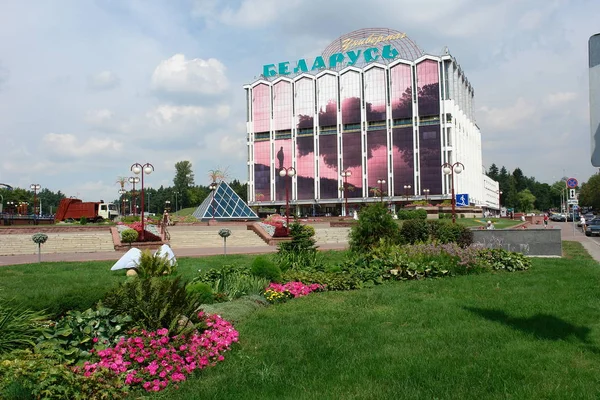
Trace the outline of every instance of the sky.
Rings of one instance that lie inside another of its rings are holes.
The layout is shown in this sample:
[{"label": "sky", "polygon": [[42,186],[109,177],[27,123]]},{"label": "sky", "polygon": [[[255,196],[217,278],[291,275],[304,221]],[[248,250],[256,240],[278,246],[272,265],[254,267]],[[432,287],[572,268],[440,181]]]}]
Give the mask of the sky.
[{"label": "sky", "polygon": [[587,44],[590,36],[600,32],[600,6],[593,0],[414,0],[333,0],[324,1],[226,0],[0,0],[0,183],[28,189],[31,183],[88,201],[118,199],[118,177],[130,177],[132,163],[152,163],[155,172],[145,176],[145,187],[173,186],[176,161],[191,161],[196,184],[209,185],[209,170],[225,169],[231,178],[246,182],[246,118],[244,85],[253,82],[262,72],[263,65],[316,57],[338,36],[361,28],[382,27],[404,32],[428,54],[441,55],[446,47],[458,61],[475,91],[475,116],[482,135],[484,166],[504,166],[510,171],[518,167],[541,182],[551,183],[567,175],[583,182],[599,170],[591,165]]}]

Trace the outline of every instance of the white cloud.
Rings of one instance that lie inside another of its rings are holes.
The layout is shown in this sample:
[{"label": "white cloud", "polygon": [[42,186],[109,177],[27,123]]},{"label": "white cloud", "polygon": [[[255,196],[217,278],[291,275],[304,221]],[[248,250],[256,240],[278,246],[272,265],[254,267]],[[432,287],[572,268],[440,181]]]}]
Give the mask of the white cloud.
[{"label": "white cloud", "polygon": [[9,76],[9,72],[8,69],[5,68],[0,65],[0,91],[8,80]]},{"label": "white cloud", "polygon": [[577,93],[573,92],[558,92],[556,93],[552,93],[544,98],[544,104],[548,106],[554,108],[552,107],[562,106],[568,103],[570,103],[577,99]]},{"label": "white cloud", "polygon": [[81,138],[72,134],[67,134],[47,133],[42,139],[45,147],[49,153],[53,153],[60,156],[64,156],[74,158],[82,158],[108,151],[119,152],[123,149],[123,144],[115,140],[107,138],[89,138],[86,140],[81,140]]},{"label": "white cloud", "polygon": [[484,131],[489,130],[510,130],[522,127],[523,123],[534,116],[536,107],[528,101],[520,97],[512,105],[502,108],[494,108],[485,106],[480,108],[477,112],[478,120],[481,121],[480,125]]},{"label": "white cloud", "polygon": [[118,77],[114,72],[108,71],[103,71],[96,74],[89,76],[87,82],[90,89],[97,91],[109,90],[118,87],[120,83],[120,79]]},{"label": "white cloud", "polygon": [[222,93],[229,87],[229,83],[225,73],[226,68],[219,60],[212,58],[205,60],[197,58],[187,61],[184,54],[176,54],[170,58],[161,62],[156,68],[152,76],[152,88],[156,91],[171,94],[213,95]]},{"label": "white cloud", "polygon": [[89,110],[86,114],[84,118],[85,122],[91,125],[95,125],[99,126],[104,125],[108,122],[112,120],[114,116],[113,112],[107,109],[100,109],[96,110]]}]

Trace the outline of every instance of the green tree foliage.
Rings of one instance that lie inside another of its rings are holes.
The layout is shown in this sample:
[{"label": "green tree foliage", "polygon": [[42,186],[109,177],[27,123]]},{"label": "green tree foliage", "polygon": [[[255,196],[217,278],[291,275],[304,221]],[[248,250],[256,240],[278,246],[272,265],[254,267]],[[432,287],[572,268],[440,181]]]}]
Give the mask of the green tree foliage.
[{"label": "green tree foliage", "polygon": [[233,191],[245,202],[247,202],[247,183],[242,184],[239,180],[235,179],[229,184]]},{"label": "green tree foliage", "polygon": [[594,210],[600,210],[600,174],[596,174],[591,177],[587,182],[582,184],[579,195],[579,204],[582,206],[593,207]]},{"label": "green tree foliage", "polygon": [[529,212],[533,210],[535,201],[536,199],[529,189],[524,189],[523,191],[519,192],[517,196],[519,203],[519,210],[523,212]]},{"label": "green tree foliage", "polygon": [[498,181],[499,177],[499,170],[496,164],[492,164],[489,168],[487,172],[487,176],[494,180]]},{"label": "green tree foliage", "polygon": [[352,227],[349,236],[350,249],[355,252],[359,252],[368,251],[372,248],[378,246],[382,240],[394,244],[399,243],[399,228],[392,216],[384,205],[380,203],[374,203],[363,208],[359,215],[359,220]]},{"label": "green tree foliage", "polygon": [[180,161],[175,164],[176,174],[173,181],[174,183],[174,190],[179,193],[177,200],[179,208],[189,207],[190,203],[190,196],[188,192],[189,188],[194,186],[194,174],[192,171],[192,166],[191,162],[187,161]]}]

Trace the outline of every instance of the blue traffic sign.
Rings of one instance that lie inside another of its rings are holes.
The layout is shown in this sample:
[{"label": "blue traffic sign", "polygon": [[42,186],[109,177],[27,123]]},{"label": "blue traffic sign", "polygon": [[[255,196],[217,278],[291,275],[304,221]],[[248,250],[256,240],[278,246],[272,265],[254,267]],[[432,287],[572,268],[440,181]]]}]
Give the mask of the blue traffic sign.
[{"label": "blue traffic sign", "polygon": [[457,194],[455,200],[455,205],[458,207],[462,207],[469,206],[469,195],[467,194]]},{"label": "blue traffic sign", "polygon": [[576,188],[578,186],[578,182],[577,179],[573,178],[569,178],[567,181],[567,187],[570,188]]}]

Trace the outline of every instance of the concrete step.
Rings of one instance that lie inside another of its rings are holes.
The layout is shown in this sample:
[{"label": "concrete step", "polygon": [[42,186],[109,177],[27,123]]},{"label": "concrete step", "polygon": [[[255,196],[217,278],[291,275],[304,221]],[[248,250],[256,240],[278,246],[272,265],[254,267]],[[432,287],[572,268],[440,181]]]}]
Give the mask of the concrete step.
[{"label": "concrete step", "polygon": [[[48,233],[48,241],[41,246],[41,254],[59,253],[82,252],[115,251],[111,233],[99,231],[86,233],[77,232],[69,233]],[[11,235],[0,235],[0,256],[7,255],[32,254],[37,254],[38,250],[38,245],[31,240],[31,235],[9,234]]]},{"label": "concrete step", "polygon": [[[204,248],[219,247],[223,246],[223,239],[218,234],[218,229],[214,231],[170,231],[170,244],[173,249],[180,248]],[[264,246],[267,244],[251,230],[232,230],[232,234],[227,239],[227,245],[234,247],[247,247]]]},{"label": "concrete step", "polygon": [[351,228],[341,228],[323,228],[315,230],[315,237],[317,244],[334,243],[348,243],[348,236]]}]

